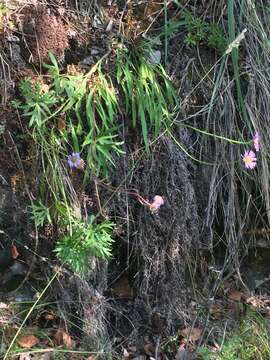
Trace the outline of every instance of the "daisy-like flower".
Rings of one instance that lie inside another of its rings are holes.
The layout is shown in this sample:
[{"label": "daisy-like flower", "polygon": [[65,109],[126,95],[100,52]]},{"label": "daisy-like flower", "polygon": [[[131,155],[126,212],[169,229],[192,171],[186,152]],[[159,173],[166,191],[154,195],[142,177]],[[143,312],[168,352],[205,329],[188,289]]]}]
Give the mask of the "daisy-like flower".
[{"label": "daisy-like flower", "polygon": [[249,169],[254,169],[256,167],[257,157],[256,159],[256,154],[251,150],[246,150],[244,154],[243,153],[242,158],[244,162],[246,168]]},{"label": "daisy-like flower", "polygon": [[254,147],[257,153],[258,152],[260,151],[260,137],[257,131],[253,137],[253,141]]},{"label": "daisy-like flower", "polygon": [[154,195],[153,201],[150,205],[150,210],[153,211],[157,211],[163,204],[164,206],[164,200],[162,196],[156,195],[155,197]]},{"label": "daisy-like flower", "polygon": [[67,162],[70,168],[73,169],[82,169],[84,166],[84,160],[82,159],[81,158],[79,153],[77,153],[73,152],[72,154],[68,156],[68,158]]}]

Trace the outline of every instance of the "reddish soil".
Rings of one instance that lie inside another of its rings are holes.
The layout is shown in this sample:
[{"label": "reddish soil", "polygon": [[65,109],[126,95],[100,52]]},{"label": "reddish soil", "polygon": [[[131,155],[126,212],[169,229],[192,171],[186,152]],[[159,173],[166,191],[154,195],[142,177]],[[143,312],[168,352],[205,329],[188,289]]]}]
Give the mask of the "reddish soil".
[{"label": "reddish soil", "polygon": [[56,57],[59,60],[63,58],[65,50],[69,47],[68,36],[68,29],[67,27],[60,18],[50,13],[49,9],[41,8],[35,11],[28,9],[27,13],[24,20],[23,30],[26,41],[27,50],[31,53],[30,60],[35,63],[39,64],[48,61],[48,54],[50,50]]}]

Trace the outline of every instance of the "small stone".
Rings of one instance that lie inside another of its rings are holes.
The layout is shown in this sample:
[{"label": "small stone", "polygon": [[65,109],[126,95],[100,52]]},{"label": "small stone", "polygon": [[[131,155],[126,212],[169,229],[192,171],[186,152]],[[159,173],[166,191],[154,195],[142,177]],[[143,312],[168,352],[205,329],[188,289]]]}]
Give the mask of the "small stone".
[{"label": "small stone", "polygon": [[91,55],[98,55],[100,51],[96,48],[92,48],[91,53]]},{"label": "small stone", "polygon": [[90,57],[85,57],[87,58],[83,59],[82,64],[83,65],[89,66],[93,64],[94,60],[92,56],[88,56]]}]

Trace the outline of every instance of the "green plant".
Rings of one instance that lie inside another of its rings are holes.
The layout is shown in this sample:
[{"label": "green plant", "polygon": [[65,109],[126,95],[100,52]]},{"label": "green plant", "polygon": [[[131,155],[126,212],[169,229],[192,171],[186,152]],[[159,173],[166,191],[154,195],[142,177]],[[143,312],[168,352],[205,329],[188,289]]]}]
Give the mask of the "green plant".
[{"label": "green plant", "polygon": [[164,122],[171,125],[173,111],[178,104],[178,100],[177,95],[165,71],[161,65],[151,64],[142,56],[133,52],[128,53],[122,49],[117,53],[116,72],[117,82],[122,90],[124,97],[125,115],[131,118],[131,123],[134,129],[140,125],[143,139],[146,149],[149,150],[149,143],[150,131],[153,130],[155,138],[157,137]]},{"label": "green plant", "polygon": [[70,229],[69,233],[58,240],[55,251],[56,251],[57,255],[63,262],[67,264],[77,273],[85,273],[89,268],[89,257],[94,256],[103,259],[108,259],[111,255],[111,245],[113,241],[111,237],[113,226],[112,222],[106,221],[99,223],[95,223],[95,217],[91,217],[88,223],[86,223],[73,217],[71,220],[69,225]]},{"label": "green plant", "polygon": [[30,206],[32,214],[32,219],[34,220],[36,227],[42,227],[47,221],[47,223],[51,223],[52,221],[49,210],[49,208],[48,208],[40,202],[36,203],[38,204],[33,204]]},{"label": "green plant", "polygon": [[131,116],[131,123],[135,129],[140,122],[145,146],[149,150],[150,130],[153,129],[154,137],[157,137],[164,121],[169,127],[173,109],[178,103],[177,96],[162,66],[149,64],[142,55],[136,54],[131,55],[122,49],[117,49],[116,78],[103,73],[103,58],[86,74],[80,72],[75,68],[69,68],[66,73],[62,73],[54,56],[50,54],[51,63],[46,65],[48,72],[45,83],[43,79],[23,79],[19,87],[23,100],[14,104],[28,120],[30,133],[36,147],[37,161],[41,168],[38,190],[41,201],[37,204],[32,205],[32,215],[37,227],[43,226],[46,222],[55,223],[64,235],[58,241],[55,250],[59,258],[77,272],[86,272],[89,255],[105,259],[110,256],[112,239],[111,235],[113,224],[108,221],[97,224],[93,217],[87,223],[81,219],[79,215],[75,216],[75,209],[81,207],[69,176],[68,167],[73,171],[83,170],[84,181],[82,186],[91,179],[91,175],[108,177],[116,156],[122,155],[122,142],[119,138],[119,127],[118,116],[122,111],[117,94],[117,85],[124,94],[123,105],[126,117]]},{"label": "green plant", "polygon": [[187,45],[192,46],[198,45],[202,42],[211,48],[216,49],[221,56],[225,51],[228,43],[224,33],[218,25],[218,24],[212,22],[210,23],[202,19],[195,16],[190,12],[185,10],[180,20],[178,21],[172,20],[168,21],[166,29],[166,34],[164,31],[161,35],[162,37],[166,35],[169,38],[175,35],[179,28],[184,28],[186,35],[184,40]]},{"label": "green plant", "polygon": [[268,325],[261,315],[258,314],[253,311],[248,311],[246,317],[245,317],[229,339],[225,341],[218,353],[212,351],[205,346],[199,349],[198,353],[202,358],[204,360],[263,360],[270,358],[270,334]]},{"label": "green plant", "polygon": [[186,29],[187,33],[185,41],[189,45],[196,45],[202,42],[206,43],[210,47],[216,49],[222,55],[226,49],[227,45],[227,41],[222,31],[218,25],[214,23],[209,23],[206,21],[192,15],[192,13],[185,11],[183,15],[183,23]]}]

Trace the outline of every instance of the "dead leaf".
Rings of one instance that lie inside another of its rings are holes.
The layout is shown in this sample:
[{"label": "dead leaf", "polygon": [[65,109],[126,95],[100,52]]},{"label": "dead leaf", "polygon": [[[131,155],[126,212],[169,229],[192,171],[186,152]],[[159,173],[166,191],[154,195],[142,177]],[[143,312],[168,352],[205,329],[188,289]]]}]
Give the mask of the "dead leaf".
[{"label": "dead leaf", "polygon": [[155,347],[151,344],[149,343],[144,345],[144,349],[145,353],[149,356],[153,356],[155,353]]},{"label": "dead leaf", "polygon": [[224,318],[224,309],[223,305],[217,303],[213,303],[212,305],[211,303],[209,310],[211,315],[216,319],[220,320]]},{"label": "dead leaf", "polygon": [[45,318],[47,321],[51,321],[55,319],[55,315],[52,313],[47,313],[46,315],[45,313]]},{"label": "dead leaf", "polygon": [[237,301],[241,301],[241,299],[245,297],[245,294],[242,292],[235,289],[233,289],[233,291],[232,289],[228,295],[228,298],[231,300]]},{"label": "dead leaf", "polygon": [[24,336],[18,340],[18,343],[21,347],[26,348],[30,348],[38,344],[39,342],[39,340],[36,336],[32,335],[28,335]]},{"label": "dead leaf", "polygon": [[60,345],[65,345],[66,347],[70,349],[73,348],[74,344],[74,342],[69,334],[62,329],[60,329],[62,328],[58,329],[55,335],[55,341],[57,345],[62,346]]},{"label": "dead leaf", "polygon": [[64,131],[66,127],[66,123],[64,119],[63,118],[59,118],[58,122],[57,123],[57,127],[60,132]]},{"label": "dead leaf", "polygon": [[10,248],[11,254],[12,259],[18,259],[16,258],[20,255],[18,251],[16,246],[13,244],[12,244]]},{"label": "dead leaf", "polygon": [[188,327],[182,330],[181,330],[180,334],[184,337],[188,339],[190,341],[194,343],[200,339],[202,333],[202,329],[198,328],[194,328]]},{"label": "dead leaf", "polygon": [[130,286],[129,284],[128,277],[125,275],[121,277],[115,282],[113,284],[111,287],[112,294],[115,296],[121,297],[124,298],[133,298],[133,290]]}]

